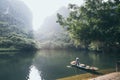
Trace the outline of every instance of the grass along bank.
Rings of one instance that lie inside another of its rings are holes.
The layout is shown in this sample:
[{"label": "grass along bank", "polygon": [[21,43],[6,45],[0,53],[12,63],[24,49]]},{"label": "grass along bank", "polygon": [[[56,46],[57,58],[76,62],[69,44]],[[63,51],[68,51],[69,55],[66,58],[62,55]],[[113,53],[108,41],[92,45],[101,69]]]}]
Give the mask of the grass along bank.
[{"label": "grass along bank", "polygon": [[[88,73],[84,74],[82,74],[78,75],[80,74],[77,75],[64,78],[56,79],[59,80],[88,80],[92,78],[94,78],[102,75],[95,75]],[[103,74],[104,75],[110,73],[115,72],[115,69],[109,69],[105,70],[100,70],[99,72]]]}]

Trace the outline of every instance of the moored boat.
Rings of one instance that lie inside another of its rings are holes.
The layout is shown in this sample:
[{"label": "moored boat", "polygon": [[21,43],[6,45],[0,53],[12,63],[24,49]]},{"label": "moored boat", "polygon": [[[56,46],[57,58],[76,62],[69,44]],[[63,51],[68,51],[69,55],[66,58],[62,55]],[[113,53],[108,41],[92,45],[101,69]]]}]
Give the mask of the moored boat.
[{"label": "moored boat", "polygon": [[76,61],[73,61],[70,63],[72,67],[75,67],[83,70],[90,71],[97,71],[99,69],[97,67],[89,66],[85,64],[82,64],[76,65]]}]

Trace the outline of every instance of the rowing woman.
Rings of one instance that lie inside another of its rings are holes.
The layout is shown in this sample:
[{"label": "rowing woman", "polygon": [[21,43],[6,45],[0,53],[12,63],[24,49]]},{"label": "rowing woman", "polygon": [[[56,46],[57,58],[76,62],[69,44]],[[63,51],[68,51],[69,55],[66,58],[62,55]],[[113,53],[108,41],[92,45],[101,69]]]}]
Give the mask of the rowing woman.
[{"label": "rowing woman", "polygon": [[76,65],[79,66],[80,62],[79,63],[79,59],[80,58],[76,57]]}]

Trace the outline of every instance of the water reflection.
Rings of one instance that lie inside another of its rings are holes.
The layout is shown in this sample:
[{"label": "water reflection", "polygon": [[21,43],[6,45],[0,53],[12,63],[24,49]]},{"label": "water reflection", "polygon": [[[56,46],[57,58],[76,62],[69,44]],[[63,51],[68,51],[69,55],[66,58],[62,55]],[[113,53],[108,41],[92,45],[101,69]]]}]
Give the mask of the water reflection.
[{"label": "water reflection", "polygon": [[0,56],[0,80],[27,80],[26,77],[28,75],[29,71],[29,66],[31,66],[32,62],[34,56],[33,53],[23,52],[18,52],[14,54],[14,53],[11,52],[7,53],[9,52],[5,53],[7,52],[2,53],[0,52],[1,53]]},{"label": "water reflection", "polygon": [[[59,78],[65,77],[73,75],[85,73],[86,72],[79,70],[74,69],[76,68],[71,68],[65,67],[70,65],[70,61],[75,60],[76,57],[78,57],[80,58],[80,62],[83,63],[90,65],[94,65],[100,69],[100,70],[103,69],[113,68],[115,67],[116,57],[120,58],[120,54],[119,53],[119,57],[117,53],[115,54],[101,54],[103,53],[96,54],[93,52],[87,52],[81,51],[69,50],[71,51],[65,50],[40,50],[42,51],[38,51],[35,55],[35,53],[31,54],[27,52],[25,53],[21,52],[13,54],[11,53],[6,53],[0,54],[0,80],[55,80]],[[11,54],[13,55],[8,55]]]},{"label": "water reflection", "polygon": [[[34,58],[33,64],[38,68],[38,70],[42,71],[42,74],[45,80],[54,80],[58,78],[63,77],[69,76],[75,74],[73,75],[77,74],[74,69],[67,68],[66,66],[69,65],[70,61],[75,59],[76,55],[73,55],[75,54],[69,51],[63,50],[62,51],[58,50],[54,51],[56,50],[41,50],[41,52],[40,50]],[[81,73],[83,73],[82,70]]]},{"label": "water reflection", "polygon": [[38,52],[34,58],[33,63],[37,68],[38,70],[42,72],[42,76],[44,79],[45,80],[55,80],[55,79],[69,76],[79,74],[85,73],[85,71],[78,70],[71,68],[65,67],[70,65],[70,61],[75,60],[76,57],[79,57],[80,58],[80,62],[83,63],[87,64],[91,66],[95,66],[99,68],[100,70],[103,69],[114,68],[115,64],[114,65],[115,61],[115,57],[114,54],[108,54],[96,53],[92,52],[78,51],[70,50],[72,51],[64,50],[42,50]]},{"label": "water reflection", "polygon": [[30,67],[29,77],[28,80],[43,80],[45,79],[42,79],[41,74],[41,72],[33,65],[31,66]]}]

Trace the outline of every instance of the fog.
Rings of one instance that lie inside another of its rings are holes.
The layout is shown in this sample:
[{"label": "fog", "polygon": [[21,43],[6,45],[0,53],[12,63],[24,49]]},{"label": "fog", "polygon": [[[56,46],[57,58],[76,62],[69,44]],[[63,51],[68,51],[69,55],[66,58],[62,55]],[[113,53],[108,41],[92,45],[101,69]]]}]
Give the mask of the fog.
[{"label": "fog", "polygon": [[83,0],[23,0],[21,1],[25,1],[24,2],[31,10],[33,14],[33,26],[34,30],[36,30],[40,27],[43,27],[40,25],[43,25],[44,21],[46,18],[47,17],[53,15],[55,13],[56,13],[57,10],[64,6],[67,7],[69,3],[81,5],[83,2]]}]

